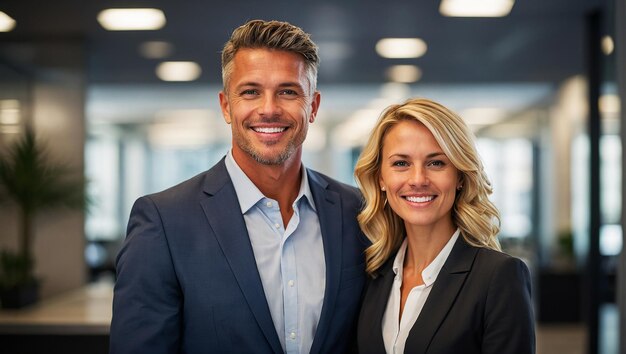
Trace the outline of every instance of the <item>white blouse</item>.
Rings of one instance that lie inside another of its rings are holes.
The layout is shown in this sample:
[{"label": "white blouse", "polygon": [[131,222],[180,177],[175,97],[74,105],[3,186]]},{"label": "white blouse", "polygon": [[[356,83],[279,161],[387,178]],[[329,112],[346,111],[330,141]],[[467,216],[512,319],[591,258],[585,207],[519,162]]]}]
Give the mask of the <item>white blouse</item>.
[{"label": "white blouse", "polygon": [[406,238],[397,253],[393,264],[394,280],[382,323],[383,337],[386,352],[392,354],[399,354],[404,353],[405,344],[410,331],[418,317],[437,277],[448,257],[460,233],[458,228],[437,256],[422,272],[422,276],[424,283],[413,288],[410,292],[406,301],[400,322],[399,320],[400,316],[399,312],[401,300],[401,288],[403,276],[403,265],[408,244]]}]

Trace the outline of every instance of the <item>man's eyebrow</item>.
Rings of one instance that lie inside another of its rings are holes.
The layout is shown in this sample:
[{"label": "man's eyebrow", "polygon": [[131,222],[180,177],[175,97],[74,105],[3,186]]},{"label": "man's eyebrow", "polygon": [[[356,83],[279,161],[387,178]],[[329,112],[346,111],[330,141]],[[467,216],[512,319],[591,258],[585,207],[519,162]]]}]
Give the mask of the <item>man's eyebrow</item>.
[{"label": "man's eyebrow", "polygon": [[[278,84],[279,89],[280,88],[295,88],[304,89],[304,88],[300,83],[296,82],[285,82]],[[254,81],[247,81],[245,82],[240,83],[234,87],[237,87],[235,88],[248,87],[260,87],[263,85],[259,83]]]},{"label": "man's eyebrow", "polygon": [[246,81],[248,82],[243,82],[236,85],[237,88],[241,87],[250,86],[255,87],[262,86],[258,83],[253,81]]},{"label": "man's eyebrow", "polygon": [[280,84],[279,83],[279,87],[302,87],[302,85],[300,83],[296,82],[285,82]]}]

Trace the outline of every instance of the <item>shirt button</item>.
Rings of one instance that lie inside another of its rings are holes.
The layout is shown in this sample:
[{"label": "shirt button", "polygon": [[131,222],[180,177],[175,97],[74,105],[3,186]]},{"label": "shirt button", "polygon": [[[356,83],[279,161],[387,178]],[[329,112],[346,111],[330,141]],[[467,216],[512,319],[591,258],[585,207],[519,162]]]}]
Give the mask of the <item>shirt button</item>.
[{"label": "shirt button", "polygon": [[269,202],[269,200],[266,204],[267,207],[272,207],[272,202]]},{"label": "shirt button", "polygon": [[289,286],[292,287],[294,286],[294,281],[293,280],[289,280],[288,283]]},{"label": "shirt button", "polygon": [[295,332],[291,332],[290,335],[290,339],[295,340],[296,338],[296,334]]},{"label": "shirt button", "polygon": [[280,228],[280,224],[276,223],[275,222],[275,226],[277,229]]}]

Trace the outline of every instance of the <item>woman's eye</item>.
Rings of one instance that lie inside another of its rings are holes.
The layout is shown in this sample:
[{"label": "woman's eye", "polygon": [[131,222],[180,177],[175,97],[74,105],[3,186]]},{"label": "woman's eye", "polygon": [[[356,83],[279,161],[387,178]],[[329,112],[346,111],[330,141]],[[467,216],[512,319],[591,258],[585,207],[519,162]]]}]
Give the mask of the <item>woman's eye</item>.
[{"label": "woman's eye", "polygon": [[436,161],[432,161],[428,164],[431,166],[437,167],[441,167],[445,166],[445,163],[443,161],[439,160],[434,160]]},{"label": "woman's eye", "polygon": [[400,161],[396,161],[392,163],[392,166],[403,167],[404,167],[408,166],[408,162],[403,160],[398,160]]}]

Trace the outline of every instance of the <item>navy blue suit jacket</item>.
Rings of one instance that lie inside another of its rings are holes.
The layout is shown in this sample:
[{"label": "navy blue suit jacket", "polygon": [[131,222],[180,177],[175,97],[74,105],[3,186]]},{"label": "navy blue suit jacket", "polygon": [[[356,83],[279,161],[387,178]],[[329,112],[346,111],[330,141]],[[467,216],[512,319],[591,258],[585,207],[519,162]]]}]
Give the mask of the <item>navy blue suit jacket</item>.
[{"label": "navy blue suit jacket", "polygon": [[[110,337],[110,352],[115,354],[140,353],[283,353],[269,310],[246,227],[232,182],[222,160],[210,170],[165,191],[138,199],[132,209],[125,242],[117,258],[117,272]],[[310,353],[340,353],[350,350],[355,343],[359,303],[365,279],[363,251],[367,245],[356,220],[361,204],[360,194],[355,188],[342,184],[308,169],[308,176],[321,227],[326,266],[326,287],[321,315]]]},{"label": "navy blue suit jacket", "polygon": [[[471,246],[459,237],[438,276],[418,318],[408,334],[404,353],[463,354],[530,354],[535,352],[534,318],[531,297],[531,282],[528,268],[521,260],[496,251]],[[382,321],[395,275],[392,268],[394,256],[378,271],[378,276],[368,283],[360,313],[358,328],[358,343],[359,353],[385,353],[382,331]]]}]

